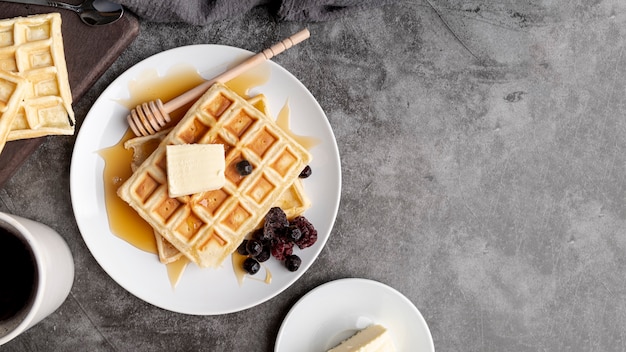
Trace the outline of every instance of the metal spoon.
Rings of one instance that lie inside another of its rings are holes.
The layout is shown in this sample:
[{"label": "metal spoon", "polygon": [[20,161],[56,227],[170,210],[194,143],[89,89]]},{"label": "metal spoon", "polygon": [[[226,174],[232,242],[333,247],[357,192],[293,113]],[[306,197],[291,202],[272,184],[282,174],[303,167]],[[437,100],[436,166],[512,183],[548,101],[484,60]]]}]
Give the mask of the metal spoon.
[{"label": "metal spoon", "polygon": [[105,0],[85,0],[79,6],[57,1],[37,0],[0,0],[6,2],[29,4],[53,7],[63,9],[70,10],[76,12],[84,23],[93,26],[104,25],[112,23],[121,18],[124,12],[123,8],[121,5]]}]

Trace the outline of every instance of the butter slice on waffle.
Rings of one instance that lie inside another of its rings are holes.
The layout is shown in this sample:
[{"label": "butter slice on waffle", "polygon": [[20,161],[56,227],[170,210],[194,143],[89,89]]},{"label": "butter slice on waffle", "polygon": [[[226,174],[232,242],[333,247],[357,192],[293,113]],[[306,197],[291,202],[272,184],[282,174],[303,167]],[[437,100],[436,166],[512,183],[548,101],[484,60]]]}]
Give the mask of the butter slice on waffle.
[{"label": "butter slice on waffle", "polygon": [[[248,233],[252,231],[281,196],[298,178],[301,171],[311,160],[311,155],[285,132],[271,119],[256,109],[233,91],[221,84],[215,84],[195,103],[159,146],[118,190],[118,195],[132,207],[163,237],[192,261],[201,267],[218,267],[237,247]],[[221,189],[175,198],[168,198],[166,160],[166,145],[187,143],[215,143],[224,144],[226,155],[226,185]],[[241,177],[234,166],[244,158],[253,165],[252,174]]]},{"label": "butter slice on waffle", "polygon": [[24,98],[15,116],[7,140],[13,140],[38,137],[48,135],[69,135],[74,133],[75,118],[72,106],[72,98],[66,65],[61,28],[61,16],[57,13],[46,14],[0,20],[0,70],[15,72],[29,82]]},{"label": "butter slice on waffle", "polygon": [[26,81],[22,78],[12,73],[0,70],[0,153],[6,143],[11,126],[21,102],[26,88]]}]

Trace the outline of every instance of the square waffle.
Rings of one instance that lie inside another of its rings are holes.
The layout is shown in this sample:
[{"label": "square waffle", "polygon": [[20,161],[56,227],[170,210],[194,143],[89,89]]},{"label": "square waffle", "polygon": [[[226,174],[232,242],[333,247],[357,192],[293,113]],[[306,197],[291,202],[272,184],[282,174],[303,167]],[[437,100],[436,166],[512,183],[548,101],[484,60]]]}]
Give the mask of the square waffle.
[{"label": "square waffle", "polygon": [[66,65],[61,28],[61,16],[57,13],[46,14],[0,20],[0,70],[15,72],[29,82],[23,101],[20,105],[14,119],[7,140],[13,140],[38,137],[55,134],[66,135],[74,133],[75,118],[72,108],[72,99]]},{"label": "square waffle", "polygon": [[[301,179],[297,179],[281,196],[274,206],[281,207],[289,220],[303,214],[309,208],[311,204],[304,190]],[[136,171],[149,155],[152,154],[159,144],[172,129],[167,129],[148,136],[135,137],[125,142],[124,148],[133,151],[131,167],[132,172]],[[157,246],[157,250],[160,262],[167,264],[176,261],[184,255],[155,230],[154,233]],[[264,95],[260,94],[247,99],[248,102],[267,116],[269,116],[266,99]],[[258,223],[257,227],[261,226]]]},{"label": "square waffle", "polygon": [[22,78],[12,73],[0,70],[0,153],[6,143],[8,134],[21,102],[26,88],[26,81]]},{"label": "square waffle", "polygon": [[[192,106],[183,118],[164,139],[159,146],[118,190],[118,195],[132,207],[158,232],[170,243],[200,267],[218,267],[237,247],[247,234],[251,232],[296,180],[304,167],[310,163],[312,156],[273,121],[223,84],[215,84]],[[167,188],[166,145],[186,143],[218,143],[224,145],[226,161],[226,184],[221,189],[175,198],[169,198]],[[244,159],[249,161],[253,167],[252,173],[243,177],[237,172],[235,164]]]}]

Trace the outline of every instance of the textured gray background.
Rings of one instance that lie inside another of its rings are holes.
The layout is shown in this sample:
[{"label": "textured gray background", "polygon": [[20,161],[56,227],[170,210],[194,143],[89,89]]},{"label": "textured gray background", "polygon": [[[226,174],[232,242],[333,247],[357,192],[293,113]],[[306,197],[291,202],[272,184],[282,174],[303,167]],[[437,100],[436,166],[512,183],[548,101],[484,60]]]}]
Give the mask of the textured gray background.
[{"label": "textured gray background", "polygon": [[[623,112],[626,102],[626,2],[619,0],[573,1],[469,1],[415,0],[365,11],[333,21],[307,24],[313,37],[303,45],[274,58],[303,82],[322,105],[335,132],[342,159],[343,186],[338,217],[330,239],[313,267],[289,289],[270,301],[243,312],[213,317],[186,316],[158,309],[132,296],[107,276],[88,251],[74,222],[69,193],[69,169],[74,137],[50,137],[0,191],[0,210],[43,221],[60,232],[69,243],[76,260],[76,279],[71,295],[57,312],[6,346],[1,351],[155,351],[178,350],[232,351],[270,351],[284,315],[302,295],[322,283],[347,276],[376,279],[404,293],[422,312],[431,330],[437,351],[617,351],[626,349],[626,226],[625,215],[626,123]],[[304,24],[277,22],[261,7],[241,16],[200,27],[177,24],[141,23],[141,35],[75,107],[78,119],[82,119],[100,93],[121,73],[144,58],[170,48],[188,44],[219,43],[256,51],[301,28]]]}]

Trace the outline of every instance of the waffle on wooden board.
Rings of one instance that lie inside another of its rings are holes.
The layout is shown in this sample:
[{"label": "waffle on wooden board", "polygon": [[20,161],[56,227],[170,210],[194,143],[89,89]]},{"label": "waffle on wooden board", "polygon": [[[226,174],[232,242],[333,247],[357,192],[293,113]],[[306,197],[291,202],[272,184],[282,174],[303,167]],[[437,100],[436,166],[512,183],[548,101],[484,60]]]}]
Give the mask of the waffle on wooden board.
[{"label": "waffle on wooden board", "polygon": [[49,135],[70,135],[74,133],[75,118],[72,106],[72,98],[65,59],[63,39],[61,29],[61,16],[57,13],[43,14],[0,20],[0,71],[15,73],[27,81],[24,94],[17,110],[11,117],[12,121],[9,133],[6,138],[7,141],[39,137]]}]

